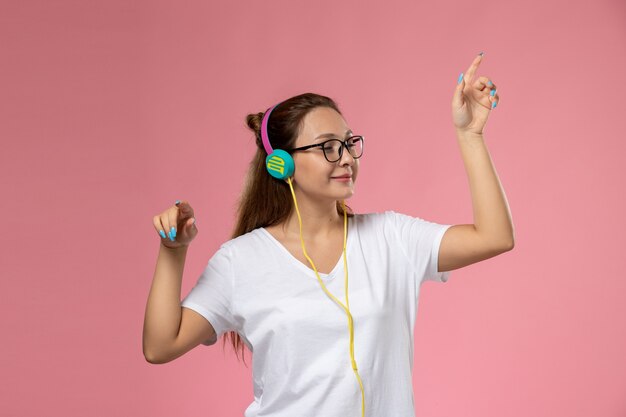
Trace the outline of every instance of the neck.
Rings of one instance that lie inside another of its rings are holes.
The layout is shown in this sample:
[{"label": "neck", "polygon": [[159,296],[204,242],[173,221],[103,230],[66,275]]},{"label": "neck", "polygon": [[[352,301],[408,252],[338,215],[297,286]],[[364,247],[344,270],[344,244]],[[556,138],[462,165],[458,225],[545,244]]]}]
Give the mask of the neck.
[{"label": "neck", "polygon": [[[315,240],[320,239],[324,240],[331,236],[336,234],[338,230],[343,231],[344,225],[343,214],[338,213],[335,201],[327,202],[312,202],[300,196],[296,195],[302,224],[302,231],[303,237],[307,240]],[[288,237],[299,237],[300,233],[300,226],[295,207],[294,207],[291,214],[283,224],[283,233]]]}]

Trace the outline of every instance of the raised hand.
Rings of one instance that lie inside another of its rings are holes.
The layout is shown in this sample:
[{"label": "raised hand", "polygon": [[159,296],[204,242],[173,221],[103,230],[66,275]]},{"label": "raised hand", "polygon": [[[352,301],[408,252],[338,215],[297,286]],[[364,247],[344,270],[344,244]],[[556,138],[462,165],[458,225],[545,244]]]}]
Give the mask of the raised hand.
[{"label": "raised hand", "polygon": [[488,118],[491,111],[497,104],[499,98],[495,84],[486,76],[479,76],[474,82],[472,80],[477,69],[483,58],[482,51],[473,61],[465,73],[460,75],[452,100],[452,115],[453,123],[457,131],[464,133],[468,133],[482,135]]},{"label": "raised hand", "polygon": [[174,206],[169,208],[157,215],[153,217],[153,224],[157,232],[160,236],[162,245],[173,249],[189,245],[196,236],[198,232],[195,222],[194,211],[187,201],[183,201],[177,200]]}]

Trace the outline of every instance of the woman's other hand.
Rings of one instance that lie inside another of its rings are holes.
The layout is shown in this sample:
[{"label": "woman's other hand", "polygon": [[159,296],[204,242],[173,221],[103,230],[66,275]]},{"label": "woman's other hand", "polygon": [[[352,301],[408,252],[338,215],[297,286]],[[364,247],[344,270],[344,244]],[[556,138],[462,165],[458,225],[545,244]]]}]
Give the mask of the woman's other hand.
[{"label": "woman's other hand", "polygon": [[175,204],[159,214],[153,217],[153,224],[161,239],[161,244],[166,247],[173,249],[188,246],[196,236],[198,232],[195,222],[195,218],[193,208],[189,205],[188,201],[182,200],[178,200]]},{"label": "woman's other hand", "polygon": [[495,84],[488,77],[480,76],[474,81],[472,81],[476,71],[483,58],[482,52],[475,58],[465,73],[461,73],[458,79],[452,102],[452,117],[455,128],[458,132],[482,135],[488,118],[492,109],[497,105],[499,98]]}]

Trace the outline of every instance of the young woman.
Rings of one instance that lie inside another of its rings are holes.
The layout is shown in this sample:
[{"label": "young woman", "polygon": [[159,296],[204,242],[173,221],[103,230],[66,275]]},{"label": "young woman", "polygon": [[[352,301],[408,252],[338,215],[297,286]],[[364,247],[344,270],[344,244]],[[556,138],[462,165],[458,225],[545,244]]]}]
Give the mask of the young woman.
[{"label": "young woman", "polygon": [[450,271],[500,254],[513,248],[513,227],[505,197],[481,135],[489,113],[498,99],[494,86],[485,76],[468,86],[482,57],[480,53],[464,76],[462,72],[452,101],[453,119],[471,187],[475,225],[442,225],[392,211],[356,215],[344,202],[353,195],[365,138],[352,131],[333,99],[310,92],[287,99],[264,112],[247,115],[247,124],[256,136],[257,148],[239,204],[238,220],[231,240],[221,245],[188,295],[180,302],[182,275],[187,249],[198,232],[193,209],[187,201],[180,201],[153,218],[155,230],[161,235],[161,245],[146,310],[143,339],[144,356],[151,363],[167,363],[200,344],[213,345],[221,335],[230,336],[235,352],[246,347],[253,352],[254,398],[244,416],[384,416],[414,416],[412,380],[414,325],[420,286],[424,280],[447,281]]}]

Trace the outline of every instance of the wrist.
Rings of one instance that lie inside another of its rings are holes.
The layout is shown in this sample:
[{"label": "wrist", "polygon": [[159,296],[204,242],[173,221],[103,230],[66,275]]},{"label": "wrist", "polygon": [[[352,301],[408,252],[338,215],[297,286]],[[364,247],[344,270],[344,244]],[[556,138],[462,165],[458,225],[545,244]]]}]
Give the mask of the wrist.
[{"label": "wrist", "polygon": [[460,139],[484,139],[484,135],[482,133],[478,133],[459,129],[455,129],[457,137]]},{"label": "wrist", "polygon": [[189,246],[190,245],[181,245],[177,247],[171,247],[167,246],[162,243],[160,243],[160,247],[163,251],[164,250],[172,252],[182,252],[187,250]]}]

